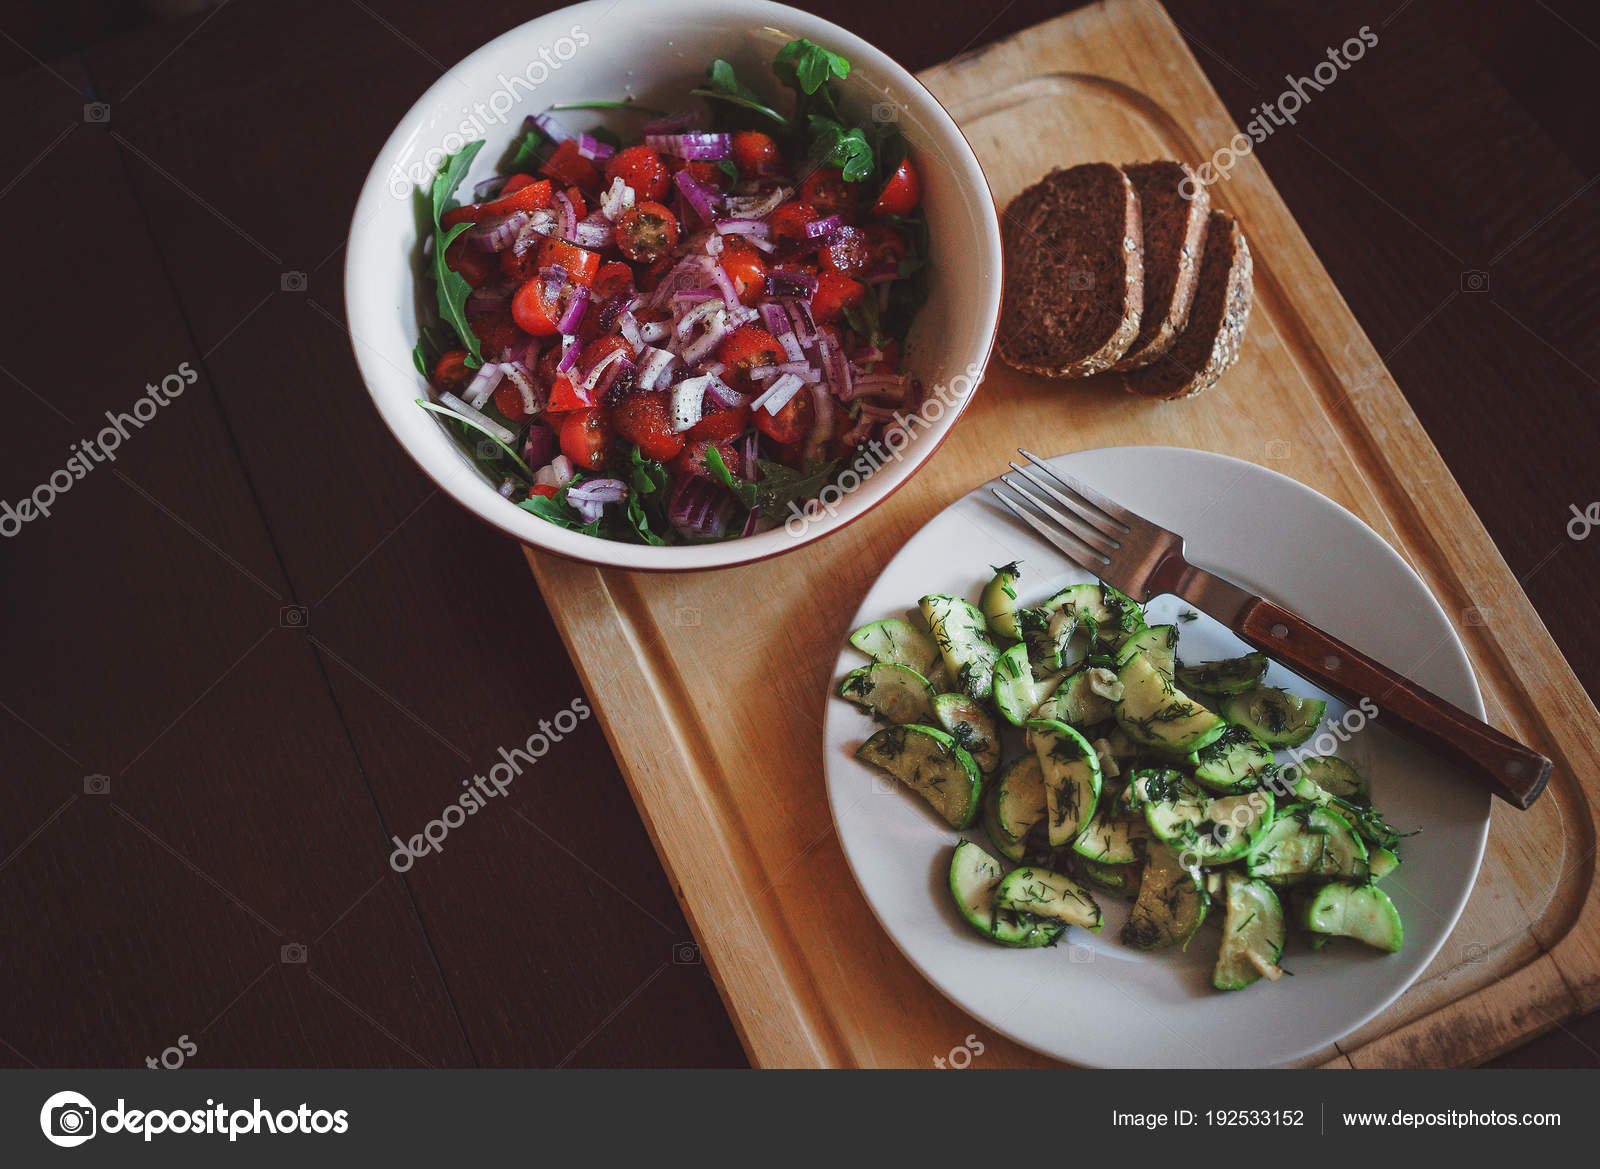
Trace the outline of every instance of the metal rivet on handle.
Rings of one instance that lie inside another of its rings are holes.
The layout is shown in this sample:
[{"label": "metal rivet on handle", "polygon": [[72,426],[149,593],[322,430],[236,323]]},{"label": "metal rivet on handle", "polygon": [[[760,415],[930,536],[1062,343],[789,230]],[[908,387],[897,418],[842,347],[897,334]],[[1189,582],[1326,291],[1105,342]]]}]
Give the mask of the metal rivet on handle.
[{"label": "metal rivet on handle", "polygon": [[1279,639],[1283,639],[1287,638],[1289,631],[1286,625],[1280,623],[1274,625],[1270,628],[1270,632],[1273,637]]}]

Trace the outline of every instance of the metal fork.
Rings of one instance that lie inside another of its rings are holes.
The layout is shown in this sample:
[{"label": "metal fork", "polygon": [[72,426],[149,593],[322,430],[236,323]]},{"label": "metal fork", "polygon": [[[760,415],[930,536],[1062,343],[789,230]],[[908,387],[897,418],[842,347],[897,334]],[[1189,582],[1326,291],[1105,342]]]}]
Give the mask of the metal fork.
[{"label": "metal fork", "polygon": [[992,487],[999,501],[1075,563],[1142,604],[1160,594],[1174,594],[1227,626],[1252,646],[1349,703],[1368,701],[1378,708],[1380,721],[1430,751],[1457,764],[1496,795],[1520,809],[1528,809],[1546,787],[1552,768],[1550,760],[1278,605],[1187,562],[1182,537],[1126,509],[1072,477],[1058,473],[1036,455],[1024,449],[1019,451],[1033,466],[1009,464],[1036,492],[1008,474],[1000,478],[1022,501]]}]

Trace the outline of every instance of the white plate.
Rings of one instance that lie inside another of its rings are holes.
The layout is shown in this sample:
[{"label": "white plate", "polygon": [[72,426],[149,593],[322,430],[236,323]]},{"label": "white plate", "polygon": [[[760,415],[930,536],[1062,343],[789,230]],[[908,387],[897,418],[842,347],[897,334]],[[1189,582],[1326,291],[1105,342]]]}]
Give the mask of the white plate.
[{"label": "white plate", "polygon": [[[1406,939],[1401,953],[1387,956],[1344,939],[1317,954],[1292,936],[1283,961],[1296,976],[1226,994],[1208,986],[1219,934],[1209,923],[1185,952],[1140,953],[1116,941],[1127,905],[1108,893],[1100,899],[1108,920],[1100,936],[1073,928],[1064,945],[1030,952],[1000,948],[977,935],[958,917],[944,884],[954,834],[922,801],[854,758],[853,750],[874,728],[865,713],[830,696],[825,728],[825,767],[831,807],[848,862],[876,916],[903,953],[944,994],[993,1030],[1061,1061],[1102,1066],[1259,1066],[1295,1062],[1349,1033],[1398,998],[1435,956],[1467,902],[1489,830],[1490,797],[1459,779],[1450,768],[1371,722],[1337,748],[1369,778],[1375,801],[1397,828],[1423,830],[1403,843],[1404,866],[1384,882],[1402,917]],[[1415,572],[1371,529],[1342,507],[1287,477],[1223,455],[1166,447],[1125,447],[1076,452],[1051,462],[1132,509],[1186,536],[1190,560],[1286,606],[1480,717],[1483,703],[1464,650],[1445,614]],[[1014,519],[981,487],[934,517],[882,571],[851,625],[904,614],[927,592],[948,592],[976,599],[992,565],[1021,560],[1020,600],[1032,604],[1069,583],[1093,579]],[[1204,616],[1180,623],[1180,656],[1189,661],[1235,656],[1248,648],[1221,625]],[[1170,596],[1150,604],[1150,623],[1174,621],[1190,607]],[[1274,664],[1267,680],[1300,693],[1330,697]],[[864,660],[846,643],[834,680]],[[1329,701],[1329,724],[1346,715],[1345,704]],[[979,825],[964,835],[993,850]],[[1021,754],[1020,737],[1010,737],[1006,758]]]}]

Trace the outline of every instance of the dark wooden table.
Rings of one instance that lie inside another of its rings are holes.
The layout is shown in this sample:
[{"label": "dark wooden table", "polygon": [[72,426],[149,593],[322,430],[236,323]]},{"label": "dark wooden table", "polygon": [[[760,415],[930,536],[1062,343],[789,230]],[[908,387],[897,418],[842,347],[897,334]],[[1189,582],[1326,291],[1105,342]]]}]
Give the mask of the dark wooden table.
[{"label": "dark wooden table", "polygon": [[[0,1063],[23,1066],[174,1064],[295,1066],[740,1065],[744,1056],[596,726],[571,734],[500,804],[403,879],[389,868],[390,836],[432,819],[463,782],[579,692],[577,682],[516,547],[443,499],[398,450],[367,404],[342,327],[342,246],[359,182],[397,117],[447,65],[543,6],[238,0],[208,14],[159,23],[117,0],[66,0],[30,16],[8,16],[0,44],[0,91],[11,128],[0,145],[0,195],[11,259],[0,382],[7,407],[0,499],[20,501],[152,384],[197,383],[128,431],[114,463],[96,464],[0,546],[4,577],[0,817]],[[1600,68],[1600,21],[1578,0],[1512,6],[1480,0],[1303,5],[1284,0],[1171,0],[1169,7],[1236,119],[1365,23],[1381,38],[1351,76],[1260,149],[1261,158],[1591,694],[1600,682],[1596,541],[1568,539],[1569,508],[1597,500],[1597,141],[1588,81]],[[1056,14],[1062,5],[886,0],[813,5],[918,69]],[[1593,1017],[1506,1056],[1505,1063],[1600,1067],[1600,1026]]]}]

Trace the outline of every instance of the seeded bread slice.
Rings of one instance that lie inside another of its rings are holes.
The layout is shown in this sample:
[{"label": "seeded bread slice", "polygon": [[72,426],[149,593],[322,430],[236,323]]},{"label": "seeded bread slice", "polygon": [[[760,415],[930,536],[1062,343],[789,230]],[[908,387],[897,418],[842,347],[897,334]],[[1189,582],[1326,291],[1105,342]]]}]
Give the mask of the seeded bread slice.
[{"label": "seeded bread slice", "polygon": [[1138,333],[1144,296],[1140,214],[1137,195],[1130,181],[1115,165],[1096,163],[1054,170],[1013,199],[1001,221],[1007,277],[997,345],[1002,358],[1017,368],[1051,377],[1084,377],[1107,370],[1125,355]]},{"label": "seeded bread slice", "polygon": [[1252,302],[1252,261],[1249,247],[1241,229],[1231,215],[1221,211],[1210,212],[1206,245],[1200,267],[1199,282],[1187,325],[1166,354],[1150,365],[1124,375],[1125,389],[1141,397],[1166,400],[1190,397],[1212,385],[1238,358]]},{"label": "seeded bread slice", "polygon": [[1129,351],[1114,368],[1124,371],[1145,367],[1167,352],[1186,325],[1198,283],[1210,207],[1209,194],[1192,170],[1180,161],[1157,161],[1122,166],[1138,194],[1141,213],[1144,271],[1144,297],[1140,330]]}]

